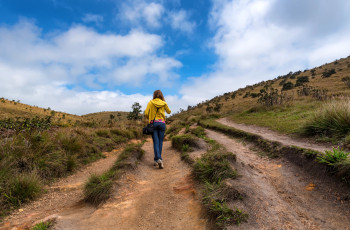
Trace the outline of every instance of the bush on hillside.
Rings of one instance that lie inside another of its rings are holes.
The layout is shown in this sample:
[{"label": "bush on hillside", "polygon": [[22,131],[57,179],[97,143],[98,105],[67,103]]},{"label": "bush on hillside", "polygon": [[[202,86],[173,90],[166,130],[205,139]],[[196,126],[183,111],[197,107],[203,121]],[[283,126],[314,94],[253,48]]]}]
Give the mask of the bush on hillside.
[{"label": "bush on hillside", "polygon": [[291,82],[287,82],[283,84],[282,91],[284,91],[289,90],[294,88],[294,84]]},{"label": "bush on hillside", "polygon": [[297,91],[298,95],[301,96],[307,96],[311,95],[314,89],[313,87],[306,85],[302,85]]},{"label": "bush on hillside", "polygon": [[348,76],[343,78],[342,77],[342,81],[346,84],[345,85],[350,88],[350,77]]},{"label": "bush on hillside", "polygon": [[313,89],[312,93],[312,97],[317,100],[320,101],[324,101],[328,99],[328,90],[326,89]]},{"label": "bush on hillside", "polygon": [[295,86],[300,86],[307,82],[309,82],[309,77],[307,76],[300,76],[299,78],[298,76]]},{"label": "bush on hillside", "polygon": [[336,73],[335,69],[333,68],[329,70],[325,70],[322,74],[322,77],[325,78],[331,77],[332,75]]},{"label": "bush on hillside", "polygon": [[259,103],[267,107],[268,107],[285,104],[286,103],[292,100],[293,98],[292,96],[288,96],[288,95],[284,93],[280,93],[278,89],[273,89],[272,87],[269,91],[269,92],[262,93],[259,97],[258,102]]}]

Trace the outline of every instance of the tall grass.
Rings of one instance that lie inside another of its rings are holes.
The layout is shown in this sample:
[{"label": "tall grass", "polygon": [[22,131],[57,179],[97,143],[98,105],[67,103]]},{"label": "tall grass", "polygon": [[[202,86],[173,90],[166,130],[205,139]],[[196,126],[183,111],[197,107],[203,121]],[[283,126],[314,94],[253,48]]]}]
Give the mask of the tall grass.
[{"label": "tall grass", "polygon": [[241,198],[240,193],[232,187],[227,185],[224,181],[229,178],[233,179],[237,177],[237,173],[232,166],[231,163],[236,160],[236,155],[226,150],[225,148],[213,140],[208,139],[205,135],[204,129],[202,127],[198,127],[191,132],[204,139],[211,147],[202,157],[196,160],[193,159],[189,156],[190,146],[196,146],[196,142],[198,141],[198,137],[187,134],[174,136],[172,139],[172,147],[181,152],[181,159],[183,160],[192,166],[192,175],[202,184],[202,203],[206,208],[211,217],[215,220],[216,227],[219,229],[226,229],[227,226],[234,224],[239,224],[242,222],[247,221],[248,215],[239,209],[231,209],[226,203]]},{"label": "tall grass", "polygon": [[334,136],[339,137],[344,137],[350,133],[350,99],[344,99],[342,100],[333,100],[325,104],[315,113],[310,122],[305,125],[304,130],[304,134],[311,136],[317,136],[315,135],[334,137]]},{"label": "tall grass", "polygon": [[105,129],[83,128],[57,128],[48,130],[36,130],[16,132],[9,132],[0,129],[0,216],[4,215],[13,208],[19,207],[24,203],[38,197],[42,192],[43,185],[50,183],[56,178],[64,176],[71,173],[76,169],[81,166],[96,160],[104,156],[101,152],[113,150],[119,144],[125,142],[129,139],[141,136],[141,132],[130,130]]},{"label": "tall grass", "polygon": [[126,169],[131,168],[135,168],[137,161],[143,157],[144,152],[141,148],[144,142],[140,144],[132,144],[127,146],[124,150],[118,157],[112,168],[100,175],[96,175],[94,174],[90,176],[84,187],[84,191],[85,201],[92,204],[97,205],[104,201],[108,199],[112,191],[113,181],[121,175]]}]

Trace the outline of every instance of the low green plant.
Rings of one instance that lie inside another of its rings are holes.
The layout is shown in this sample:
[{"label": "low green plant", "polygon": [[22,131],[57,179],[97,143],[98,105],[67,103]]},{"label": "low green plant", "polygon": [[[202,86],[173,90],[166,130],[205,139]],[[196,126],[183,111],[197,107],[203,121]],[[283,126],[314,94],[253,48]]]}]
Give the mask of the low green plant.
[{"label": "low green plant", "polygon": [[347,152],[347,153],[343,150],[339,148],[333,148],[332,151],[325,150],[325,154],[319,155],[317,157],[318,162],[326,164],[330,166],[333,166],[343,161],[347,160],[349,155],[350,155],[350,152]]},{"label": "low green plant", "polygon": [[185,152],[189,151],[190,147],[189,148],[189,144],[183,144],[182,148],[182,152]]},{"label": "low green plant", "polygon": [[50,229],[53,225],[54,224],[50,221],[45,221],[47,222],[41,222],[35,225],[30,229],[32,230],[46,230]]},{"label": "low green plant", "polygon": [[200,138],[205,136],[205,131],[203,127],[199,126],[191,130],[191,133],[198,137],[200,137]]},{"label": "low green plant", "polygon": [[193,173],[195,177],[199,180],[203,182],[207,182],[216,183],[227,178],[235,178],[237,175],[236,171],[232,168],[228,159],[228,155],[234,158],[232,153],[222,154],[218,154],[211,152],[207,152],[209,153],[204,154],[201,158],[197,160],[193,166]]},{"label": "low green plant", "polygon": [[175,136],[171,139],[172,147],[179,151],[182,151],[184,145],[188,145],[190,147],[197,147],[197,144],[198,138],[194,136],[189,134],[184,134],[186,135],[179,135]]},{"label": "low green plant", "polygon": [[99,176],[95,174],[94,174],[89,177],[89,178],[86,184],[85,183],[84,191],[85,201],[92,204],[98,204],[107,199],[108,199],[112,188],[112,179],[107,175],[109,174],[103,174]]},{"label": "low green plant", "polygon": [[32,200],[39,196],[42,191],[42,186],[40,181],[38,177],[33,173],[31,174],[24,174],[16,176],[15,178],[10,181],[8,193],[3,195],[7,198],[7,202],[11,204],[13,206],[18,207],[23,203],[27,201]]}]

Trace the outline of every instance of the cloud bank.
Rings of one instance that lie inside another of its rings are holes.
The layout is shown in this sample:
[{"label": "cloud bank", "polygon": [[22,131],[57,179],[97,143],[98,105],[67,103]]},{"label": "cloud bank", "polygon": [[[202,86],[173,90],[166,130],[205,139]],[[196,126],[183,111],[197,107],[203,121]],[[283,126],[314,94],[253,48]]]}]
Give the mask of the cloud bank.
[{"label": "cloud bank", "polygon": [[202,99],[208,99],[222,93],[232,91],[238,88],[264,80],[270,79],[289,72],[317,66],[334,60],[338,58],[345,57],[350,54],[350,22],[349,18],[350,2],[342,0],[338,0],[330,2],[326,0],[297,1],[277,0],[221,0],[213,2],[213,8],[210,15],[210,27],[215,31],[215,35],[211,41],[211,45],[218,57],[218,61],[215,65],[214,71],[195,78],[190,79],[190,83],[183,86],[180,92],[187,97],[193,98],[193,104]]},{"label": "cloud bank", "polygon": [[[122,85],[129,85],[133,86],[153,81],[168,84],[179,76],[173,71],[183,65],[174,58],[156,54],[164,44],[163,40],[160,36],[133,29],[127,35],[107,34],[101,34],[92,29],[82,25],[74,25],[68,30],[47,35],[43,35],[40,28],[28,20],[23,20],[13,26],[0,26],[0,73],[1,79],[0,90],[3,96],[22,100],[23,102],[78,114],[102,110],[129,110],[132,101],[142,101],[150,97],[138,94],[126,95],[117,90],[112,89]],[[106,86],[109,90],[105,90]]]}]

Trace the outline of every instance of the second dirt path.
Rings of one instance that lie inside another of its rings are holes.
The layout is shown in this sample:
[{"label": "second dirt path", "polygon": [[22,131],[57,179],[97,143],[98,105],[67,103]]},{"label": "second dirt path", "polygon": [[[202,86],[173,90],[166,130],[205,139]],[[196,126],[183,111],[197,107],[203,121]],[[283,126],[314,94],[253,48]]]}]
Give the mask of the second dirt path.
[{"label": "second dirt path", "polygon": [[272,141],[276,141],[288,146],[292,145],[300,147],[314,150],[318,151],[323,152],[326,150],[332,150],[331,146],[318,143],[311,142],[310,140],[297,138],[288,136],[271,130],[265,127],[263,127],[252,125],[239,124],[232,121],[227,118],[221,118],[217,120],[217,121],[222,124],[231,127],[250,133],[256,134],[268,140]]},{"label": "second dirt path", "polygon": [[215,140],[226,147],[227,150],[236,154],[237,160],[235,167],[241,176],[237,179],[232,181],[233,185],[243,194],[244,199],[235,204],[235,206],[249,213],[249,218],[248,223],[244,223],[239,226],[233,226],[229,228],[248,229],[331,229],[350,229],[350,205],[345,193],[339,190],[338,185],[329,180],[312,177],[293,164],[282,158],[278,159],[270,159],[262,157],[245,145],[220,133],[209,130],[206,130],[208,137]]},{"label": "second dirt path", "polygon": [[102,205],[97,209],[88,206],[74,207],[59,215],[54,229],[129,229],[162,229],[166,230],[175,229],[208,229],[208,225],[206,220],[203,216],[201,205],[198,200],[193,181],[190,176],[190,169],[180,158],[179,153],[172,149],[170,142],[164,142],[163,151],[164,169],[160,169],[153,166],[153,146],[151,141],[144,143],[145,156],[135,171],[131,171],[123,176],[119,181],[112,198]]}]

